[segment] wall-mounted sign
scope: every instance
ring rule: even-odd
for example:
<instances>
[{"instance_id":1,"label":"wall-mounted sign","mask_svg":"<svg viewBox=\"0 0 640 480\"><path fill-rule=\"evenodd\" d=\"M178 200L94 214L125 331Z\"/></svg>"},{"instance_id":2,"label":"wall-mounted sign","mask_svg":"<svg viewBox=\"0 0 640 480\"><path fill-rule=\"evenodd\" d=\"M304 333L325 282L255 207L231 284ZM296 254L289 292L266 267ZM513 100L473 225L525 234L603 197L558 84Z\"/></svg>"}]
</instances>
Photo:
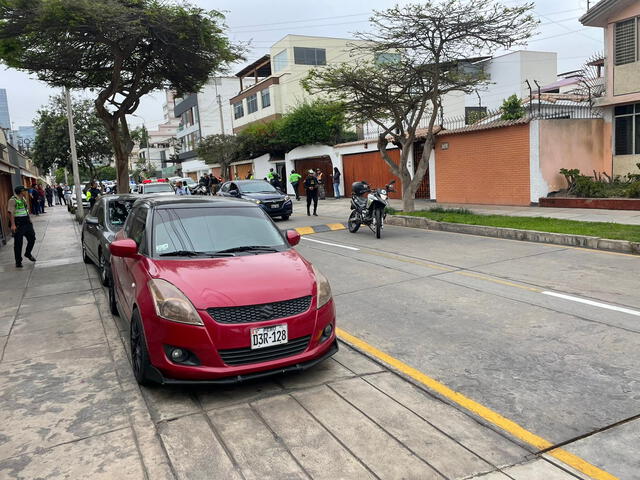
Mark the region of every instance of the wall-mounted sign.
<instances>
[{"instance_id":1,"label":"wall-mounted sign","mask_svg":"<svg viewBox=\"0 0 640 480\"><path fill-rule=\"evenodd\" d=\"M442 143L441 144L441 150L448 150L449 148L449 144L448 142L444 142Z\"/></svg>"}]
</instances>

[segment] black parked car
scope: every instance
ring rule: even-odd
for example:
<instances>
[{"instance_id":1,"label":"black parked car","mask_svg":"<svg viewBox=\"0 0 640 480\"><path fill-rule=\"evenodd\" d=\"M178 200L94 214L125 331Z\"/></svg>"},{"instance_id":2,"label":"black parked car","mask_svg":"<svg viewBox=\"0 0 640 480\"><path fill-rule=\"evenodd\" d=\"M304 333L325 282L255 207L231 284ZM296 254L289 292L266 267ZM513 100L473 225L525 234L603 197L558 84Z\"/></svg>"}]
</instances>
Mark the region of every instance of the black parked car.
<instances>
[{"instance_id":1,"label":"black parked car","mask_svg":"<svg viewBox=\"0 0 640 480\"><path fill-rule=\"evenodd\" d=\"M217 195L251 200L260 206L266 213L272 217L280 217L284 220L288 220L292 213L293 209L293 204L289 196L283 193L264 180L237 180L224 183L218 192Z\"/></svg>"},{"instance_id":2,"label":"black parked car","mask_svg":"<svg viewBox=\"0 0 640 480\"><path fill-rule=\"evenodd\" d=\"M123 194L119 195L107 195L99 197L91 211L85 216L82 227L82 255L85 263L93 263L99 267L101 281L104 286L108 285L111 277L109 244L113 241L116 233L122 228L129 213L135 201L139 199L140 195Z\"/></svg>"}]
</instances>

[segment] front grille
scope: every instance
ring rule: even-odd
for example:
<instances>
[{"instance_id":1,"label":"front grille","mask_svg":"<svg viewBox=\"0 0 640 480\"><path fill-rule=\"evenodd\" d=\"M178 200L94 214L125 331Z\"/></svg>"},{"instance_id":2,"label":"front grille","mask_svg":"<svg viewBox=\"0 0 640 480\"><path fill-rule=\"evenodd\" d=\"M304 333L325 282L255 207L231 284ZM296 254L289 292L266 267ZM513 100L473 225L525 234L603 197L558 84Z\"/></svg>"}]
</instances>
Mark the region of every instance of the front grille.
<instances>
[{"instance_id":1,"label":"front grille","mask_svg":"<svg viewBox=\"0 0 640 480\"><path fill-rule=\"evenodd\" d=\"M231 324L260 322L289 317L300 314L308 310L312 299L311 295L295 299L277 302L263 304L231 307L219 307L206 309L207 311L216 322Z\"/></svg>"},{"instance_id":2,"label":"front grille","mask_svg":"<svg viewBox=\"0 0 640 480\"><path fill-rule=\"evenodd\" d=\"M295 355L303 352L307 347L311 337L309 335L291 340L285 344L273 346L255 350L248 348L221 350L217 350L225 364L232 366L264 362Z\"/></svg>"}]
</instances>

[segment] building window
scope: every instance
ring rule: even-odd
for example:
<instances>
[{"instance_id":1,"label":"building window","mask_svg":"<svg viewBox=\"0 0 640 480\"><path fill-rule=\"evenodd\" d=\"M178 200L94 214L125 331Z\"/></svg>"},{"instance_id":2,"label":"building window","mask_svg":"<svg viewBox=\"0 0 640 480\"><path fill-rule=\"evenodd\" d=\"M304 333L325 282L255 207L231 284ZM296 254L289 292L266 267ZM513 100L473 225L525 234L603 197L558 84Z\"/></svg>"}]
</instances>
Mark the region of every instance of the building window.
<instances>
[{"instance_id":1,"label":"building window","mask_svg":"<svg viewBox=\"0 0 640 480\"><path fill-rule=\"evenodd\" d=\"M256 93L253 94L247 97L247 110L248 114L254 113L258 110L257 95Z\"/></svg>"},{"instance_id":2,"label":"building window","mask_svg":"<svg viewBox=\"0 0 640 480\"><path fill-rule=\"evenodd\" d=\"M194 125L198 122L197 105L188 110L183 113L180 118L180 123L182 129L190 127Z\"/></svg>"},{"instance_id":3,"label":"building window","mask_svg":"<svg viewBox=\"0 0 640 480\"><path fill-rule=\"evenodd\" d=\"M637 22L635 18L623 21L615 24L615 39L614 43L615 59L615 65L619 65L631 63L637 61L637 29Z\"/></svg>"},{"instance_id":4,"label":"building window","mask_svg":"<svg viewBox=\"0 0 640 480\"><path fill-rule=\"evenodd\" d=\"M261 104L263 109L269 107L270 105L270 93L268 88L261 91Z\"/></svg>"},{"instance_id":5,"label":"building window","mask_svg":"<svg viewBox=\"0 0 640 480\"><path fill-rule=\"evenodd\" d=\"M276 54L273 58L273 67L274 73L285 69L288 65L288 60L287 51L286 49Z\"/></svg>"},{"instance_id":6,"label":"building window","mask_svg":"<svg viewBox=\"0 0 640 480\"><path fill-rule=\"evenodd\" d=\"M199 131L195 131L183 137L182 138L182 147L181 152L189 152L195 150L198 146L200 139L200 135Z\"/></svg>"},{"instance_id":7,"label":"building window","mask_svg":"<svg viewBox=\"0 0 640 480\"><path fill-rule=\"evenodd\" d=\"M234 119L236 119L240 118L244 116L244 110L242 101L233 104L234 114Z\"/></svg>"},{"instance_id":8,"label":"building window","mask_svg":"<svg viewBox=\"0 0 640 480\"><path fill-rule=\"evenodd\" d=\"M294 60L295 64L302 65L326 65L326 50L317 48L298 47L294 47Z\"/></svg>"},{"instance_id":9,"label":"building window","mask_svg":"<svg viewBox=\"0 0 640 480\"><path fill-rule=\"evenodd\" d=\"M615 107L615 155L621 155L640 154L640 103L636 104Z\"/></svg>"}]
</instances>

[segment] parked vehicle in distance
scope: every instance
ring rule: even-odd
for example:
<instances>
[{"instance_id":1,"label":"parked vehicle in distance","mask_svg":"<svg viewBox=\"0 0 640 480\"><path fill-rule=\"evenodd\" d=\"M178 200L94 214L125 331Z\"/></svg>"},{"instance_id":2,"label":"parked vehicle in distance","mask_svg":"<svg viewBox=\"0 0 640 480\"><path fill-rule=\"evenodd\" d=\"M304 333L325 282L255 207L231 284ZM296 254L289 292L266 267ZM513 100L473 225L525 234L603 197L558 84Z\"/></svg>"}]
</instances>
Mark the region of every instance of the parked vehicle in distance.
<instances>
[{"instance_id":1,"label":"parked vehicle in distance","mask_svg":"<svg viewBox=\"0 0 640 480\"><path fill-rule=\"evenodd\" d=\"M149 194L160 195L175 195L175 189L170 183L166 182L151 182L145 183L143 182L137 186L137 191L136 193L145 195Z\"/></svg>"},{"instance_id":2,"label":"parked vehicle in distance","mask_svg":"<svg viewBox=\"0 0 640 480\"><path fill-rule=\"evenodd\" d=\"M109 287L109 308L131 322L130 337L133 370L138 383L232 383L283 372L304 370L333 355L338 349L335 333L335 309L329 284L326 278L292 248L301 238L295 230L282 233L256 204L223 197L179 196L174 197L146 197L137 201L124 226L110 246L113 280Z\"/></svg>"},{"instance_id":3,"label":"parked vehicle in distance","mask_svg":"<svg viewBox=\"0 0 640 480\"><path fill-rule=\"evenodd\" d=\"M284 220L288 220L292 214L293 208L293 204L289 196L274 187L269 183L263 180L237 180L224 183L216 195L222 196L238 198L250 200L260 206L266 213L272 217L280 217Z\"/></svg>"},{"instance_id":4,"label":"parked vehicle in distance","mask_svg":"<svg viewBox=\"0 0 640 480\"><path fill-rule=\"evenodd\" d=\"M353 183L352 188L351 209L351 213L348 220L348 228L351 233L356 233L362 224L366 225L376 234L376 238L380 238L386 216L385 210L388 205L388 192L394 191L395 180L393 180L383 188L373 189L364 181ZM363 196L367 194L366 198Z\"/></svg>"},{"instance_id":5,"label":"parked vehicle in distance","mask_svg":"<svg viewBox=\"0 0 640 480\"><path fill-rule=\"evenodd\" d=\"M85 263L93 263L98 267L102 284L108 285L111 277L110 264L110 254L109 245L113 241L118 230L122 228L129 213L134 203L139 197L131 194L124 194L120 195L106 195L99 197L91 211L87 213L83 221L81 235L82 255Z\"/></svg>"}]
</instances>

